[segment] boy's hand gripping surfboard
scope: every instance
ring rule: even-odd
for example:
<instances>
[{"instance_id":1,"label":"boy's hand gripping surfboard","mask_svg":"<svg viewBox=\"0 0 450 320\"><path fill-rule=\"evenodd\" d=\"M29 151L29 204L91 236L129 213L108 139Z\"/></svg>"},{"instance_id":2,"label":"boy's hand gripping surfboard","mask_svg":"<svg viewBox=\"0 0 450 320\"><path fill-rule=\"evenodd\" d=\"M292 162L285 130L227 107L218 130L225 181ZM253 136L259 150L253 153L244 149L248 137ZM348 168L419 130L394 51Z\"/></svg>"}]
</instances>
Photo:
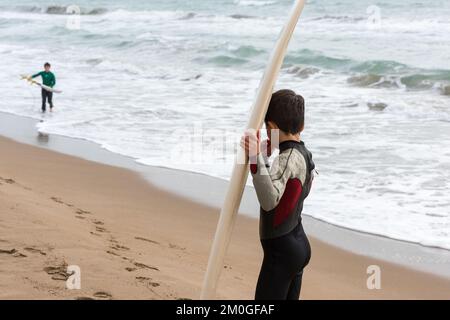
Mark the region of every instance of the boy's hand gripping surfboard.
<instances>
[{"instance_id":1,"label":"boy's hand gripping surfboard","mask_svg":"<svg viewBox=\"0 0 450 320\"><path fill-rule=\"evenodd\" d=\"M200 298L203 299L212 299L215 297L217 285L232 231L241 200L248 174L248 160L236 162L232 174L220 216L214 240L212 246ZM285 25L278 39L260 84L253 106L251 115L246 128L256 130L260 129L272 94L274 85L283 62L287 49L290 40L305 4L305 0L296 0ZM245 159L244 150L239 148L237 159Z\"/></svg>"}]
</instances>

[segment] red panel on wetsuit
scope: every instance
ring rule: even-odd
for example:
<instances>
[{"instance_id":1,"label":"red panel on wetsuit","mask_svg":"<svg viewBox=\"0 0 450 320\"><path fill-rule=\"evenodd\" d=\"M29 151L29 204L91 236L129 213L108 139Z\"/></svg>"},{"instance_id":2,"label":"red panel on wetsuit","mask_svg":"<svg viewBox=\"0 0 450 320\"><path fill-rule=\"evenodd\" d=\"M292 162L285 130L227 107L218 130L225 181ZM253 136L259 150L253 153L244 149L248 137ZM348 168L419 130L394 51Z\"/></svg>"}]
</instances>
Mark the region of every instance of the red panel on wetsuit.
<instances>
[{"instance_id":1,"label":"red panel on wetsuit","mask_svg":"<svg viewBox=\"0 0 450 320\"><path fill-rule=\"evenodd\" d=\"M273 223L274 227L275 227L284 222L289 215L292 214L302 193L302 185L299 179L290 179L287 183L284 193L278 205L275 210L275 214Z\"/></svg>"}]
</instances>

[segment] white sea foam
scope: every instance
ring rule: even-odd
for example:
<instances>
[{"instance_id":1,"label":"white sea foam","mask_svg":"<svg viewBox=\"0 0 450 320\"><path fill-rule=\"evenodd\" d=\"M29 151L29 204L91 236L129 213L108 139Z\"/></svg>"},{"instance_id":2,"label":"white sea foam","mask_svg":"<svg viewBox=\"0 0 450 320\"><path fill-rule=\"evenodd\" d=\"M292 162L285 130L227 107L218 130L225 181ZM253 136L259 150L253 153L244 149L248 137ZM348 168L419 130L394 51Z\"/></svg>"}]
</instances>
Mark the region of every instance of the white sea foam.
<instances>
[{"instance_id":1,"label":"white sea foam","mask_svg":"<svg viewBox=\"0 0 450 320\"><path fill-rule=\"evenodd\" d=\"M256 0L236 0L234 1L237 5L244 6L263 6L272 5L276 3L276 1L272 1Z\"/></svg>"}]
</instances>

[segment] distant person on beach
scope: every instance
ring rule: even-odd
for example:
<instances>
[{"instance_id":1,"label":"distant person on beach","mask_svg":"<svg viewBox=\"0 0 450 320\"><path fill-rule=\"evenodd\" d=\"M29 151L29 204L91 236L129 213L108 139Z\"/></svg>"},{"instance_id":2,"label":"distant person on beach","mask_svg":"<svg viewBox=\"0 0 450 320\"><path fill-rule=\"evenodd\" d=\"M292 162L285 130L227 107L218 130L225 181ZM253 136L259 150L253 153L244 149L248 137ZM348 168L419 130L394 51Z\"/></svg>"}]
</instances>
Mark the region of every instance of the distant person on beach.
<instances>
[{"instance_id":1,"label":"distant person on beach","mask_svg":"<svg viewBox=\"0 0 450 320\"><path fill-rule=\"evenodd\" d=\"M53 88L56 83L56 79L54 74L50 71L51 65L47 61L44 65L44 71L42 71L33 75L28 77L29 81L30 80L36 77L41 76L42 80L42 83L47 86ZM53 93L42 88L41 92L42 100L42 112L46 112L46 101L48 101L50 108L50 112L52 112L53 108Z\"/></svg>"},{"instance_id":2,"label":"distant person on beach","mask_svg":"<svg viewBox=\"0 0 450 320\"><path fill-rule=\"evenodd\" d=\"M301 215L304 201L310 192L314 175L315 164L312 160L312 156L299 136L304 128L304 116L305 106L303 97L290 90L281 90L273 93L265 119L265 123L269 139L261 143L259 134L248 132L241 138L241 144L250 160L250 166L253 182L260 205L260 217L259 232L264 256L256 288L255 300L299 300L303 271L309 262L311 255L310 245L302 226ZM279 154L275 159L270 168L268 160L276 146L271 145L270 137L274 130L278 130L279 138Z\"/></svg>"}]
</instances>

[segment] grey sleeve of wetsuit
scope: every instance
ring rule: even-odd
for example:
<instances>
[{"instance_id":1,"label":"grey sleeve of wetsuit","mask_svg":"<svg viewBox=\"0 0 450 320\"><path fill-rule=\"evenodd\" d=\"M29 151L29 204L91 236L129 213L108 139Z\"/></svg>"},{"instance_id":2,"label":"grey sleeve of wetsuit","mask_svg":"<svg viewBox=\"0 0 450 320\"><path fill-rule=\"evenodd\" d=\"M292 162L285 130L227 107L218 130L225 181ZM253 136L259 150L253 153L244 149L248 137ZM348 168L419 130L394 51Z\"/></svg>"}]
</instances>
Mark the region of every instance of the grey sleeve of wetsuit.
<instances>
[{"instance_id":1,"label":"grey sleeve of wetsuit","mask_svg":"<svg viewBox=\"0 0 450 320\"><path fill-rule=\"evenodd\" d=\"M276 207L280 201L285 189L287 181L288 181L292 174L292 170L289 164L290 158L293 152L293 148L285 152L280 154L274 161L270 169L267 167L265 159L261 154L256 159L257 169L256 173L252 172L253 182L260 205L266 211L270 211Z\"/></svg>"}]
</instances>

